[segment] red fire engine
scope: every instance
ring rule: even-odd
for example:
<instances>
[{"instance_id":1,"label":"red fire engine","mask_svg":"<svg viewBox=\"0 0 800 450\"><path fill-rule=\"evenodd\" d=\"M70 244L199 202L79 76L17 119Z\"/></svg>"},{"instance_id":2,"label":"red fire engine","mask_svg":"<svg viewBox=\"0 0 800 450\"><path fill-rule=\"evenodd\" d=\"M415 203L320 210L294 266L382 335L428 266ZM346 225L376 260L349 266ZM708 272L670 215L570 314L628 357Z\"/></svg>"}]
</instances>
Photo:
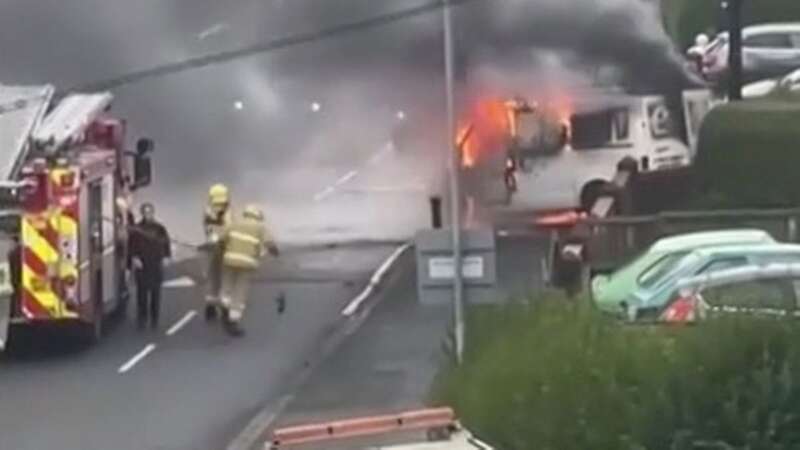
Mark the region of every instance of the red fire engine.
<instances>
[{"instance_id":1,"label":"red fire engine","mask_svg":"<svg viewBox=\"0 0 800 450\"><path fill-rule=\"evenodd\" d=\"M50 86L39 88L8 88L0 85L0 102L17 97L16 109L0 109L0 132L7 131L6 137L17 136L9 143L13 148L0 149L11 161L4 176L1 232L6 236L17 236L18 246L12 243L4 273L11 295L0 297L0 349L5 346L8 324L32 325L57 322L77 325L94 341L102 335L104 319L114 311L123 311L130 294L127 272L127 238L130 224L127 209L132 192L149 184L151 176L150 155L153 144L148 138L139 140L136 151L125 151L125 122L107 114L113 98L110 93L70 94L55 105L51 105L53 90ZM0 145L8 145L5 139L0 139ZM2 320L8 310L11 317ZM2 299L11 303L6 308Z\"/></svg>"}]
</instances>

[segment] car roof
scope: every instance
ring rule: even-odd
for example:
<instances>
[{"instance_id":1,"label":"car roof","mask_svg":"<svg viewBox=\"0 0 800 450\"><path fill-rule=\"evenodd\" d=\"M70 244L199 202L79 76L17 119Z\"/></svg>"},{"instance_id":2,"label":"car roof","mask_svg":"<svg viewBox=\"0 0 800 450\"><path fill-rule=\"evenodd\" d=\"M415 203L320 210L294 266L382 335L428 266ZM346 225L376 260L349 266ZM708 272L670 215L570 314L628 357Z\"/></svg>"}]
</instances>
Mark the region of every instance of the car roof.
<instances>
[{"instance_id":1,"label":"car roof","mask_svg":"<svg viewBox=\"0 0 800 450\"><path fill-rule=\"evenodd\" d=\"M763 280L786 279L795 279L800 278L800 263L771 263L761 265L757 264L753 264L725 269L682 278L677 283L677 288L692 287L697 287L710 288L732 284Z\"/></svg>"},{"instance_id":2,"label":"car roof","mask_svg":"<svg viewBox=\"0 0 800 450\"><path fill-rule=\"evenodd\" d=\"M796 32L800 32L800 22L778 22L774 23L769 23L752 25L742 28L743 35L752 35L766 33Z\"/></svg>"},{"instance_id":3,"label":"car roof","mask_svg":"<svg viewBox=\"0 0 800 450\"><path fill-rule=\"evenodd\" d=\"M760 34L771 33L795 33L800 32L800 22L777 22L773 23L756 24L744 27L742 30L743 37ZM719 38L728 39L729 33L726 31L722 31L715 36L714 40Z\"/></svg>"},{"instance_id":4,"label":"car roof","mask_svg":"<svg viewBox=\"0 0 800 450\"><path fill-rule=\"evenodd\" d=\"M800 253L800 244L772 243L774 244L765 243L760 244L737 244L722 246L716 246L696 249L694 253L702 256L721 255L738 255L747 253L758 254Z\"/></svg>"},{"instance_id":5,"label":"car roof","mask_svg":"<svg viewBox=\"0 0 800 450\"><path fill-rule=\"evenodd\" d=\"M760 229L729 229L727 230L720 230L696 232L676 235L660 239L655 242L651 248L651 252L669 252L687 250L708 246L734 244L744 242L755 242L773 240L770 234Z\"/></svg>"}]
</instances>

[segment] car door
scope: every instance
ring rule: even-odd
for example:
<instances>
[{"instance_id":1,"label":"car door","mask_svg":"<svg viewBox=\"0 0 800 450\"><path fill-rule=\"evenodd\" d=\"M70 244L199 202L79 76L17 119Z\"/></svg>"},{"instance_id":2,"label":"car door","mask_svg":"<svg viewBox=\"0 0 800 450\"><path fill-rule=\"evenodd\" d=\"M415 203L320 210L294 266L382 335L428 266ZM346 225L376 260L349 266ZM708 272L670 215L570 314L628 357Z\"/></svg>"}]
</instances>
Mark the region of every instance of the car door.
<instances>
[{"instance_id":1,"label":"car door","mask_svg":"<svg viewBox=\"0 0 800 450\"><path fill-rule=\"evenodd\" d=\"M778 316L793 315L797 309L797 294L793 285L798 280L782 279L764 279L760 280L747 280L706 288L700 294L707 308L706 312L709 317L724 315L759 315Z\"/></svg>"}]
</instances>

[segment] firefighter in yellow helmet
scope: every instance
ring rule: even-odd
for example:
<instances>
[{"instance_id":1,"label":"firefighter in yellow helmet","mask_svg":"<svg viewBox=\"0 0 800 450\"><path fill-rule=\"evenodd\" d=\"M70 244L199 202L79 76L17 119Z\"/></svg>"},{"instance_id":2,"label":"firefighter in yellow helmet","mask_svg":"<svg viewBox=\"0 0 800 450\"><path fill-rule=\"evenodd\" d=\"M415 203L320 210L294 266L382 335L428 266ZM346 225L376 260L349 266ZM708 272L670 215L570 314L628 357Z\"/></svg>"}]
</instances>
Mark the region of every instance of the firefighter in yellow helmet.
<instances>
[{"instance_id":1,"label":"firefighter in yellow helmet","mask_svg":"<svg viewBox=\"0 0 800 450\"><path fill-rule=\"evenodd\" d=\"M279 252L275 243L265 224L263 213L256 205L248 205L244 210L241 216L236 218L225 230L222 236L224 247L222 266L222 303L225 310L224 319L226 330L235 337L243 334L241 323L251 283L251 278L260 266L261 262L267 250L272 256L278 256Z\"/></svg>"},{"instance_id":2,"label":"firefighter in yellow helmet","mask_svg":"<svg viewBox=\"0 0 800 450\"><path fill-rule=\"evenodd\" d=\"M222 260L223 252L221 236L225 228L231 223L230 202L228 188L222 184L215 184L209 189L207 205L204 212L203 223L206 239L204 247L208 254L207 278L205 306L205 316L208 321L215 319L220 302L220 296L222 269Z\"/></svg>"}]
</instances>

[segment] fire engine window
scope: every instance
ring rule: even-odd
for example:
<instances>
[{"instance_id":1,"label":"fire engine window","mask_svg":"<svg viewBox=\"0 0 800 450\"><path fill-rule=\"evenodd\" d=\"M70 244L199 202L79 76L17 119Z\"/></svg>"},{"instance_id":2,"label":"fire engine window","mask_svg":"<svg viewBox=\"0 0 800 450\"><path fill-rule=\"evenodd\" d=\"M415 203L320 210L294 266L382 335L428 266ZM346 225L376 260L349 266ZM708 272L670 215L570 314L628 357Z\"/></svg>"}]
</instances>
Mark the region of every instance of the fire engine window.
<instances>
[{"instance_id":1,"label":"fire engine window","mask_svg":"<svg viewBox=\"0 0 800 450\"><path fill-rule=\"evenodd\" d=\"M612 140L612 111L601 111L603 112L578 114L573 115L570 120L571 124L571 140L572 148L576 150L588 150L606 147L604 146Z\"/></svg>"}]
</instances>

